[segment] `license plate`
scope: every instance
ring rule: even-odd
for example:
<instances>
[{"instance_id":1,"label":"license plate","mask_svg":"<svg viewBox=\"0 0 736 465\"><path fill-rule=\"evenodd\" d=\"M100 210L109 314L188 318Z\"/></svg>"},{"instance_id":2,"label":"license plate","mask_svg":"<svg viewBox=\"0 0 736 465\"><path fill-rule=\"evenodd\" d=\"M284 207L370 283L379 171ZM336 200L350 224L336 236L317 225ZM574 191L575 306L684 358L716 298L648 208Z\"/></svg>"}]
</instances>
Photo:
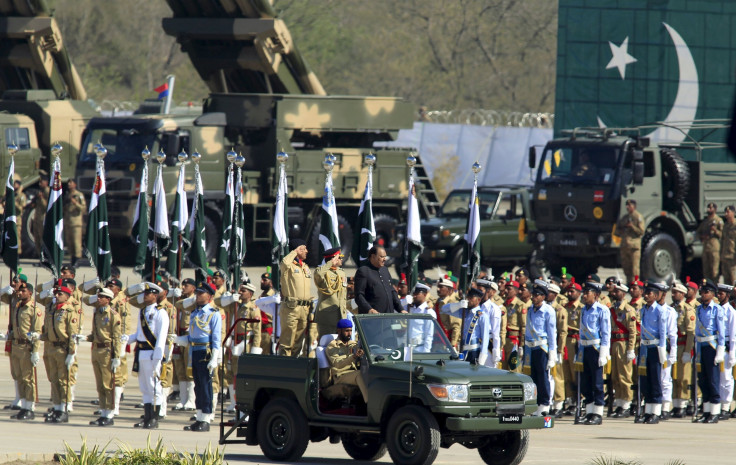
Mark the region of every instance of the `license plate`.
<instances>
[{"instance_id":1,"label":"license plate","mask_svg":"<svg viewBox=\"0 0 736 465\"><path fill-rule=\"evenodd\" d=\"M573 239L564 239L560 241L560 245L574 247L578 245L577 240Z\"/></svg>"},{"instance_id":2,"label":"license plate","mask_svg":"<svg viewBox=\"0 0 736 465\"><path fill-rule=\"evenodd\" d=\"M521 424L522 422L523 415L519 414L505 414L500 416L500 423L503 424Z\"/></svg>"}]
</instances>

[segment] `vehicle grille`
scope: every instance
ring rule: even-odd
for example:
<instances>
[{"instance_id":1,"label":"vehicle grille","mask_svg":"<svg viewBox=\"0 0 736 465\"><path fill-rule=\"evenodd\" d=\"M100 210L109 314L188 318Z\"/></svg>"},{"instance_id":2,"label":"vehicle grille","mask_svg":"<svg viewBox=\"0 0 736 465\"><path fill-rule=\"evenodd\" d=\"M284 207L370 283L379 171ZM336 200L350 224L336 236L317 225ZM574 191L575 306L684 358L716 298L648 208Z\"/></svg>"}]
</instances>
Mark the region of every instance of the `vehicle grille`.
<instances>
[{"instance_id":1,"label":"vehicle grille","mask_svg":"<svg viewBox=\"0 0 736 465\"><path fill-rule=\"evenodd\" d=\"M498 385L496 384L480 384L476 385L470 385L469 389L470 403L492 403L496 402L505 403L524 403L523 385L519 384ZM502 394L501 398L494 397L493 392L495 388L500 388L502 390Z\"/></svg>"}]
</instances>

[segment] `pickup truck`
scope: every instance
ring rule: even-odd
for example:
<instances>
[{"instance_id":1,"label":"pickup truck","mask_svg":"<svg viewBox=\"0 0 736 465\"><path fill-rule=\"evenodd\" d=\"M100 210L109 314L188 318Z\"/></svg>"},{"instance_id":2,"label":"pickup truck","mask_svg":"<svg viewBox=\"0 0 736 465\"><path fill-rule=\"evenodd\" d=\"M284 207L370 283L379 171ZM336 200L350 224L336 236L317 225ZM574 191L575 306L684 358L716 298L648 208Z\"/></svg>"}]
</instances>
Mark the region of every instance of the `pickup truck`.
<instances>
[{"instance_id":1,"label":"pickup truck","mask_svg":"<svg viewBox=\"0 0 736 465\"><path fill-rule=\"evenodd\" d=\"M327 386L324 381L326 366L320 362L320 345L317 358L296 358L245 354L240 357L235 387L239 420L221 425L220 444L242 443L259 446L266 457L275 461L295 461L300 459L310 441L341 441L346 452L355 460L378 460L388 451L394 464L433 464L440 447L447 448L457 443L469 448L476 448L486 464L517 464L522 461L529 444L529 429L553 428L553 417L530 416L536 410L536 386L528 376L462 361L432 316L415 314L355 315L355 335L365 353L358 362L369 393L367 406L358 391L344 394L345 384ZM227 439L235 431L242 440ZM420 326L424 331L411 331L414 325Z\"/></svg>"}]
</instances>

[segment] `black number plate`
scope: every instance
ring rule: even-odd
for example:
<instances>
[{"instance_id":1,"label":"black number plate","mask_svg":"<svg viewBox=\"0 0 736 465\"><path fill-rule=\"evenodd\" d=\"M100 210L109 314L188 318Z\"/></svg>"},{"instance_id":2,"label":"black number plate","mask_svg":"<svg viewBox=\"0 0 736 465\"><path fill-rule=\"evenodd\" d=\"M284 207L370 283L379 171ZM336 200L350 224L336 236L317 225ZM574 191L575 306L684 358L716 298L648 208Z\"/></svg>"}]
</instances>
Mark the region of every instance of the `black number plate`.
<instances>
[{"instance_id":1,"label":"black number plate","mask_svg":"<svg viewBox=\"0 0 736 465\"><path fill-rule=\"evenodd\" d=\"M504 414L500 416L500 423L503 424L521 424L522 422L523 415L519 414Z\"/></svg>"}]
</instances>

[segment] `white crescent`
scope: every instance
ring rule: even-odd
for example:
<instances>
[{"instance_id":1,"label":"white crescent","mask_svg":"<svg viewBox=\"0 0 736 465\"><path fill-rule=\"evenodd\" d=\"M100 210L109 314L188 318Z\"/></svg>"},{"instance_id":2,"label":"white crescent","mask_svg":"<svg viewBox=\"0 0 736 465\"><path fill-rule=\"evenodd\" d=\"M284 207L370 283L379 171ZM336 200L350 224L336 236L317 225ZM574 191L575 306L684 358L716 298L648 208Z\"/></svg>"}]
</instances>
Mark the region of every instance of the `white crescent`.
<instances>
[{"instance_id":1,"label":"white crescent","mask_svg":"<svg viewBox=\"0 0 736 465\"><path fill-rule=\"evenodd\" d=\"M672 144L677 144L684 141L695 119L699 98L699 86L697 70L691 53L688 46L678 32L668 24L663 22L676 48L679 66L679 85L674 103L668 115L662 123L675 126L682 130L665 127L661 127L653 131L647 136L654 141L666 141ZM607 125L597 116L599 127L607 127Z\"/></svg>"}]
</instances>

